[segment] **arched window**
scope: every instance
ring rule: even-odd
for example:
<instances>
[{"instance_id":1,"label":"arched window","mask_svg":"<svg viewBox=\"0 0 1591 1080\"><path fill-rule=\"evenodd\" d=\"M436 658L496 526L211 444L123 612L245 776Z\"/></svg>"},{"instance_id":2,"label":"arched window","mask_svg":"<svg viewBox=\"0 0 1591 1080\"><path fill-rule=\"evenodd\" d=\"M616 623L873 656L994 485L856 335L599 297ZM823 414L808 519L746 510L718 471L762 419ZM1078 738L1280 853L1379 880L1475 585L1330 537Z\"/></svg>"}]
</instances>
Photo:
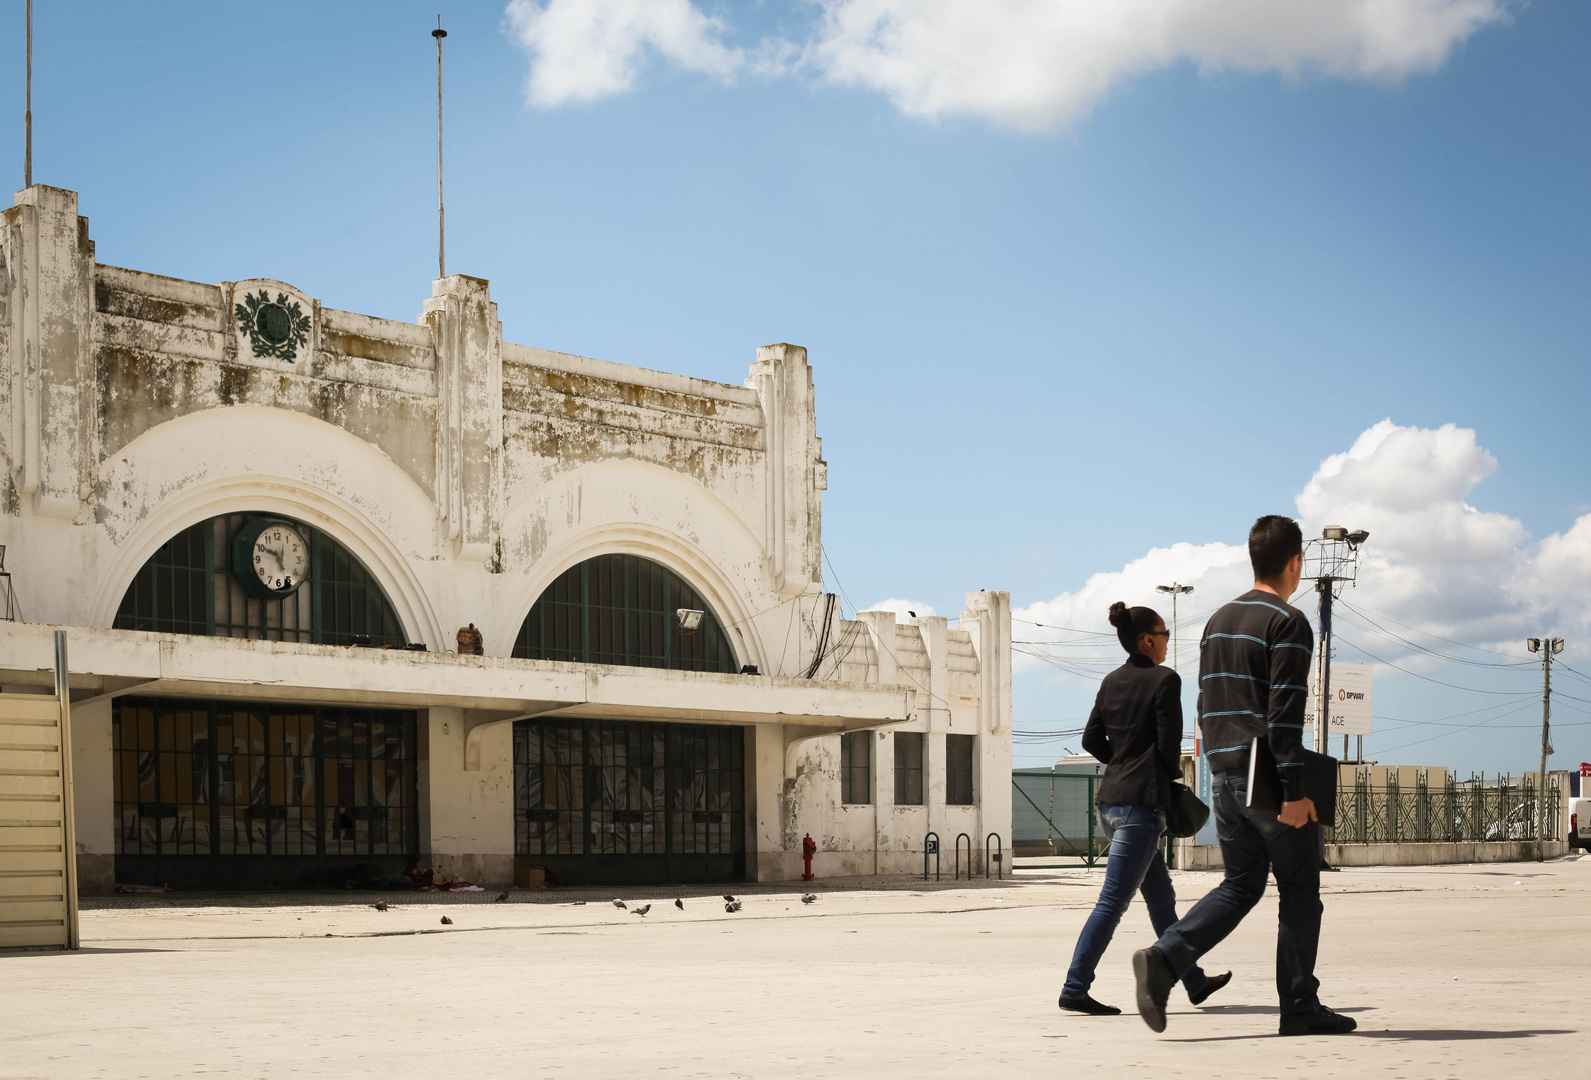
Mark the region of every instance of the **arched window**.
<instances>
[{"instance_id":1,"label":"arched window","mask_svg":"<svg viewBox=\"0 0 1591 1080\"><path fill-rule=\"evenodd\" d=\"M404 628L379 585L356 557L330 536L306 524L267 514L230 514L199 522L171 538L142 567L125 593L113 625L125 629L340 645L402 646L408 642Z\"/></svg>"},{"instance_id":2,"label":"arched window","mask_svg":"<svg viewBox=\"0 0 1591 1080\"><path fill-rule=\"evenodd\" d=\"M649 560L629 554L610 554L589 559L565 571L542 594L523 623L515 642L513 657L731 673L738 669L721 624L696 590L669 569ZM678 608L704 611L699 628L693 634L679 631L675 615Z\"/></svg>"}]
</instances>

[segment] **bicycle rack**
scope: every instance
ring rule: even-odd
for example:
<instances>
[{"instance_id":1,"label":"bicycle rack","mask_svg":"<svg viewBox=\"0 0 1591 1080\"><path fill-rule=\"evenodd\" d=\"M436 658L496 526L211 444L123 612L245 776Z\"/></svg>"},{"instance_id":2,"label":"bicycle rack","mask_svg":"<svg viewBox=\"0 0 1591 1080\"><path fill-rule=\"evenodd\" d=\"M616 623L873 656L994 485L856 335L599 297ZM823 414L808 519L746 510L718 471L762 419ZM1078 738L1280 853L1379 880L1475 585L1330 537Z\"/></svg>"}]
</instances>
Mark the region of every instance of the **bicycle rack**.
<instances>
[{"instance_id":1,"label":"bicycle rack","mask_svg":"<svg viewBox=\"0 0 1591 1080\"><path fill-rule=\"evenodd\" d=\"M992 831L985 839L985 877L988 878L991 860L994 866L997 880L1003 878L1003 842L999 834ZM991 839L995 842L996 848L994 853L991 857L989 843Z\"/></svg>"},{"instance_id":2,"label":"bicycle rack","mask_svg":"<svg viewBox=\"0 0 1591 1080\"><path fill-rule=\"evenodd\" d=\"M973 848L972 841L969 835L964 832L957 835L954 842L955 852L955 875L953 880L959 880L961 841L965 838L968 862L968 881L972 881L973 865Z\"/></svg>"},{"instance_id":3,"label":"bicycle rack","mask_svg":"<svg viewBox=\"0 0 1591 1080\"><path fill-rule=\"evenodd\" d=\"M924 867L923 880L928 880L928 858L931 853L934 857L935 881L940 880L940 868L939 837L937 832L930 831L925 835L924 848Z\"/></svg>"}]
</instances>

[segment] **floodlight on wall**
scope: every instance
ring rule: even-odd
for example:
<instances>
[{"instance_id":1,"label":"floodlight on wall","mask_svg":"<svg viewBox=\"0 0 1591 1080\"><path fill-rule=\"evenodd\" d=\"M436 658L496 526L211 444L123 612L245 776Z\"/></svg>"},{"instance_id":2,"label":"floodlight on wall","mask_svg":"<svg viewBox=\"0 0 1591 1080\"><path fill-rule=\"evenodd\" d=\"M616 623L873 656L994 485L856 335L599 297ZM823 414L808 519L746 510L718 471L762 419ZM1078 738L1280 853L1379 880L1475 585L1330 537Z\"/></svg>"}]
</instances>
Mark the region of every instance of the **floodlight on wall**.
<instances>
[{"instance_id":1,"label":"floodlight on wall","mask_svg":"<svg viewBox=\"0 0 1591 1080\"><path fill-rule=\"evenodd\" d=\"M1345 527L1337 526L1323 528L1322 539L1334 541L1344 541L1349 540L1349 532Z\"/></svg>"},{"instance_id":2,"label":"floodlight on wall","mask_svg":"<svg viewBox=\"0 0 1591 1080\"><path fill-rule=\"evenodd\" d=\"M1539 651L1541 646L1541 639L1535 638L1529 638L1526 643L1527 649L1530 653L1535 653Z\"/></svg>"},{"instance_id":3,"label":"floodlight on wall","mask_svg":"<svg viewBox=\"0 0 1591 1080\"><path fill-rule=\"evenodd\" d=\"M676 610L676 632L683 634L694 634L699 631L704 615L704 610L680 608Z\"/></svg>"}]
</instances>

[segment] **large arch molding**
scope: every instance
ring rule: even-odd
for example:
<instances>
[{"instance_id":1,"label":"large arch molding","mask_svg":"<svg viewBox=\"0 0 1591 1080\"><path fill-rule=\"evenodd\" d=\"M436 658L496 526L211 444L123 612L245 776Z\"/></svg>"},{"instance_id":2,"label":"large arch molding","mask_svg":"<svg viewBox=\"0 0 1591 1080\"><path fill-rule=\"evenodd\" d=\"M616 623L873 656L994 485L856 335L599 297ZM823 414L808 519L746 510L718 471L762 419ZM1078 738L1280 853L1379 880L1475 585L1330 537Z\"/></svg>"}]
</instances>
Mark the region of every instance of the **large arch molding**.
<instances>
[{"instance_id":1,"label":"large arch molding","mask_svg":"<svg viewBox=\"0 0 1591 1080\"><path fill-rule=\"evenodd\" d=\"M192 414L157 426L127 445L101 467L97 483L121 492L102 522L117 551L98 579L91 604L93 625L109 627L134 576L170 537L198 522L227 513L272 513L306 522L334 538L360 560L381 587L411 638L437 650L447 644L434 608L410 562L435 548L436 510L431 500L405 472L373 446L333 425L299 414L267 408L237 407ZM258 467L261 444L277 448L268 470Z\"/></svg>"},{"instance_id":2,"label":"large arch molding","mask_svg":"<svg viewBox=\"0 0 1591 1080\"><path fill-rule=\"evenodd\" d=\"M636 462L608 462L584 466L553 478L509 512L501 532L508 565L527 569L504 574L502 600L486 639L491 652L509 655L525 616L554 580L581 561L603 554L633 554L665 566L697 590L724 623L732 649L741 662L767 668L768 654L755 616L780 604L767 579L765 549L740 516L700 484L657 466Z\"/></svg>"}]
</instances>

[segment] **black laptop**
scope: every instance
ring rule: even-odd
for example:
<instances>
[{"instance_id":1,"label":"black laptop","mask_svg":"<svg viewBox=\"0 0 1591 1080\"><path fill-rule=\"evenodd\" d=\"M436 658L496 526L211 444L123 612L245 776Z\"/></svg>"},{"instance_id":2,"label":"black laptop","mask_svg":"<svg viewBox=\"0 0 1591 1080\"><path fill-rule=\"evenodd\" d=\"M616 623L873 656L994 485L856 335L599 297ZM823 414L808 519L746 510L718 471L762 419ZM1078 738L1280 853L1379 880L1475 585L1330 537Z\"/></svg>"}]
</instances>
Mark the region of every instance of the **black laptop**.
<instances>
[{"instance_id":1,"label":"black laptop","mask_svg":"<svg viewBox=\"0 0 1591 1080\"><path fill-rule=\"evenodd\" d=\"M1247 798L1248 807L1279 815L1282 805L1282 790L1275 761L1264 735L1255 737L1251 746ZM1303 749L1304 792L1314 803L1318 821L1325 827L1335 827L1338 763L1332 756Z\"/></svg>"}]
</instances>

